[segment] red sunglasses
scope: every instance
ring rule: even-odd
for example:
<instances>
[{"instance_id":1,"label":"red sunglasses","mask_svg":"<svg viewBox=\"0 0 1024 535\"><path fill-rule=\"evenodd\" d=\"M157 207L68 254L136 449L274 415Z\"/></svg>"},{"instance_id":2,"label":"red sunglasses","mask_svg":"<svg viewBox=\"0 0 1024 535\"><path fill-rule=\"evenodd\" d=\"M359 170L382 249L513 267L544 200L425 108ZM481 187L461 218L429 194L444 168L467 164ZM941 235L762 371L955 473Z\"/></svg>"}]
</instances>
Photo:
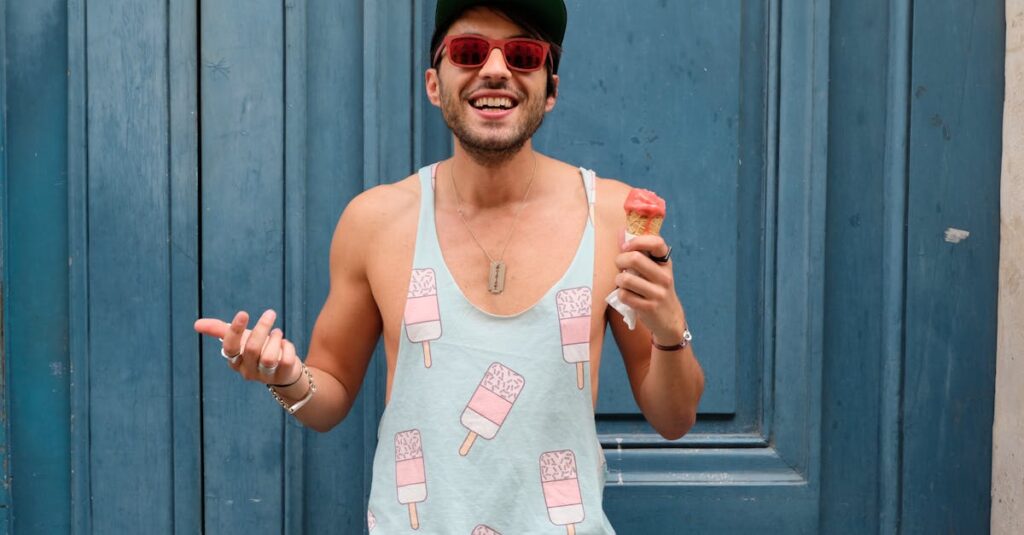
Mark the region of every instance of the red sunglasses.
<instances>
[{"instance_id":1,"label":"red sunglasses","mask_svg":"<svg viewBox=\"0 0 1024 535\"><path fill-rule=\"evenodd\" d=\"M433 65L437 64L443 50L447 50L449 59L454 65L464 68L477 68L482 66L487 60L491 51L496 48L502 51L506 64L512 70L523 72L533 72L543 67L550 54L550 44L543 41L527 38L491 39L476 35L450 35L445 37L434 58Z\"/></svg>"}]
</instances>

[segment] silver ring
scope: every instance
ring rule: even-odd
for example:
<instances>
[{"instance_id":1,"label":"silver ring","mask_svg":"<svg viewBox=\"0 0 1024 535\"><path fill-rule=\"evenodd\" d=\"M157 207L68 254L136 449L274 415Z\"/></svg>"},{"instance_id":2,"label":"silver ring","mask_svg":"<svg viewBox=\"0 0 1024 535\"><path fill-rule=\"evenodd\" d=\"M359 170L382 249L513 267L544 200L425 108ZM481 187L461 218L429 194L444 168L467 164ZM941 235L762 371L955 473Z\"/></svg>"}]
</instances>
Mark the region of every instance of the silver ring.
<instances>
[{"instance_id":1,"label":"silver ring","mask_svg":"<svg viewBox=\"0 0 1024 535\"><path fill-rule=\"evenodd\" d=\"M229 361L229 363L233 365L236 364L242 355L241 351L237 354L233 356L230 356L225 353L223 347L220 350L222 357Z\"/></svg>"},{"instance_id":2,"label":"silver ring","mask_svg":"<svg viewBox=\"0 0 1024 535\"><path fill-rule=\"evenodd\" d=\"M258 369L259 373L267 376L271 376L275 374L278 367L279 362L274 365L275 366L269 367L265 367L260 361L258 364Z\"/></svg>"}]
</instances>

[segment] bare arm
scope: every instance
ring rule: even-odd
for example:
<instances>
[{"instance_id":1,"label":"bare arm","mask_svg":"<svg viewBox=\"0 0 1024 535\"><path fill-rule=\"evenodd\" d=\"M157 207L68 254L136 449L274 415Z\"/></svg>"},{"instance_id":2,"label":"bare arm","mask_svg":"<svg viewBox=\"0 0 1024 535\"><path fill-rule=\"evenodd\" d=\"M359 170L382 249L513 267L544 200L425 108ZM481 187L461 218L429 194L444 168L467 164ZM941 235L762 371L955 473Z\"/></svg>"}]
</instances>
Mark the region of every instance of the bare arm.
<instances>
[{"instance_id":1,"label":"bare arm","mask_svg":"<svg viewBox=\"0 0 1024 535\"><path fill-rule=\"evenodd\" d=\"M697 406L704 389L704 378L702 370L695 357L692 345L678 351L662 351L653 347L650 330L640 322L633 331L629 330L618 313L609 307L607 314L613 334L624 360L626 370L635 399L644 416L656 431L666 439L672 440L682 437L695 424ZM663 340L656 338L661 344L675 343L682 339L682 328L680 327L678 336Z\"/></svg>"},{"instance_id":2,"label":"bare arm","mask_svg":"<svg viewBox=\"0 0 1024 535\"><path fill-rule=\"evenodd\" d=\"M367 192L353 200L340 218L333 237L330 252L330 291L315 324L306 363L316 385L316 394L293 415L310 428L324 433L337 425L348 413L362 384L374 348L381 332L380 313L372 295L366 273L367 245L373 241L374 219L380 211L374 200L375 196ZM247 330L248 314L241 310L230 325L214 318L204 318L197 321L195 327L199 333L222 338L226 355L242 354L240 358L229 366L240 373L243 378L268 384L293 384L275 389L291 405L309 393L309 384L301 369L301 359L296 355L294 345L284 337L280 329L272 328L277 315L272 311L265 312L251 331ZM257 363L276 371L270 374L259 371Z\"/></svg>"},{"instance_id":3,"label":"bare arm","mask_svg":"<svg viewBox=\"0 0 1024 535\"><path fill-rule=\"evenodd\" d=\"M614 281L621 300L636 311L638 320L635 330L629 330L618 312L608 306L605 314L623 358L634 397L645 417L658 433L671 441L682 436L695 424L697 407L704 388L703 373L690 345L681 350L665 351L655 348L652 342L667 346L681 343L686 322L685 313L676 292L672 262L655 263L650 256L666 256L668 248L661 236L637 236L625 246L606 242L606 258L614 257L616 275ZM618 235L620 244L625 221L622 205L630 189L628 185L612 180L602 180L603 189L599 197L600 220L606 236Z\"/></svg>"}]
</instances>

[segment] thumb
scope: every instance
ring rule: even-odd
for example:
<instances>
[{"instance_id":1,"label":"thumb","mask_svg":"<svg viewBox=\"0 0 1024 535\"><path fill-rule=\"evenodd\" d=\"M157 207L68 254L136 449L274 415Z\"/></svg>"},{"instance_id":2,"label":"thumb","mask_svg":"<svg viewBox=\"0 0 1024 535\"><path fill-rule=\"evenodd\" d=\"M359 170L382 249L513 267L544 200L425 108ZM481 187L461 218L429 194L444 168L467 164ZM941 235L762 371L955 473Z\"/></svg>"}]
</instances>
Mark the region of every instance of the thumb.
<instances>
[{"instance_id":1,"label":"thumb","mask_svg":"<svg viewBox=\"0 0 1024 535\"><path fill-rule=\"evenodd\" d=\"M198 333L217 338L224 338L228 333L230 325L216 318L200 318L194 322L194 328Z\"/></svg>"}]
</instances>

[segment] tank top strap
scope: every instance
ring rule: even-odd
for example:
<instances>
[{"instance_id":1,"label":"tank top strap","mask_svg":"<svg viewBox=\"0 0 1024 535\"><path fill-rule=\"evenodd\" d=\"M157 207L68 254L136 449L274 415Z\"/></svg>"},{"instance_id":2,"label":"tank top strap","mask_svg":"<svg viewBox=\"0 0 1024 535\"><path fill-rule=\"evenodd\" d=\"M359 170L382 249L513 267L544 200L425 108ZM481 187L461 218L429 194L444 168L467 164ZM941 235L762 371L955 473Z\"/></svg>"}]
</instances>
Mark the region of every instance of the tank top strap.
<instances>
[{"instance_id":1,"label":"tank top strap","mask_svg":"<svg viewBox=\"0 0 1024 535\"><path fill-rule=\"evenodd\" d=\"M596 202L596 173L592 170L579 167L579 170L582 177L584 188L587 198L589 210L589 221L592 226L595 225L594 211Z\"/></svg>"}]
</instances>

